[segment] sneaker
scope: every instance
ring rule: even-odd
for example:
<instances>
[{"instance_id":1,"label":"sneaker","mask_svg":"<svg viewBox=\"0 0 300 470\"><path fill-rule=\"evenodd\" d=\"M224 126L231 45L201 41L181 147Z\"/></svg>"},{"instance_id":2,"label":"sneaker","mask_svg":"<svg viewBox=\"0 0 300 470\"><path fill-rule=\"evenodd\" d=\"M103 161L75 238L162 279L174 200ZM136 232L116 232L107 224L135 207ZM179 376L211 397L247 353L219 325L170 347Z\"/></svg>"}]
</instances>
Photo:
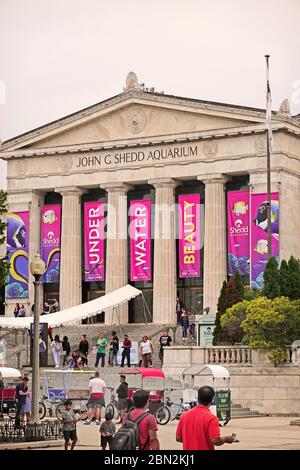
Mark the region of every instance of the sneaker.
<instances>
[{"instance_id":1,"label":"sneaker","mask_svg":"<svg viewBox=\"0 0 300 470\"><path fill-rule=\"evenodd\" d=\"M87 420L83 423L86 425L90 425L91 421L90 419Z\"/></svg>"},{"instance_id":2,"label":"sneaker","mask_svg":"<svg viewBox=\"0 0 300 470\"><path fill-rule=\"evenodd\" d=\"M96 421L96 425L101 425L101 421L97 420Z\"/></svg>"},{"instance_id":3,"label":"sneaker","mask_svg":"<svg viewBox=\"0 0 300 470\"><path fill-rule=\"evenodd\" d=\"M55 368L59 368L59 365L56 365Z\"/></svg>"}]
</instances>

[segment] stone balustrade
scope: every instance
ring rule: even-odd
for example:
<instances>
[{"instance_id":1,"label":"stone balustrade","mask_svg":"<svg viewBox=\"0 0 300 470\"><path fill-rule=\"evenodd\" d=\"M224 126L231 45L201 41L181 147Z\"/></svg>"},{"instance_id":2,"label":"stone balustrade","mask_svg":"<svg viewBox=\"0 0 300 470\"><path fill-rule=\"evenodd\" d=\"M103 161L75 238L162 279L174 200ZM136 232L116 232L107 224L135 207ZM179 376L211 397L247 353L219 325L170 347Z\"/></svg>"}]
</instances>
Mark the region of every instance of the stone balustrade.
<instances>
[{"instance_id":1,"label":"stone balustrade","mask_svg":"<svg viewBox=\"0 0 300 470\"><path fill-rule=\"evenodd\" d=\"M248 347L238 346L217 346L209 348L205 348L204 355L205 360L203 361L207 364L239 364L248 365L252 363L252 349Z\"/></svg>"}]
</instances>

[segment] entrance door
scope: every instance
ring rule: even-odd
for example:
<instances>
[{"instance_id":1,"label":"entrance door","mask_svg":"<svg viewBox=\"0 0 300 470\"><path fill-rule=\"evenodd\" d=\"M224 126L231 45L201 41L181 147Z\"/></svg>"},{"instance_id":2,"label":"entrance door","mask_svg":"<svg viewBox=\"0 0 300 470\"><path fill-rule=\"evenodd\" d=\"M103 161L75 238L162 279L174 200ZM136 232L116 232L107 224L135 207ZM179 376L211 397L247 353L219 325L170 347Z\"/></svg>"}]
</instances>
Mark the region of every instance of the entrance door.
<instances>
[{"instance_id":1,"label":"entrance door","mask_svg":"<svg viewBox=\"0 0 300 470\"><path fill-rule=\"evenodd\" d=\"M180 298L183 302L187 309L193 313L199 313L203 308L203 291L201 287L186 287L184 288L178 288L178 293Z\"/></svg>"},{"instance_id":2,"label":"entrance door","mask_svg":"<svg viewBox=\"0 0 300 470\"><path fill-rule=\"evenodd\" d=\"M102 313L96 315L96 316L83 320L83 323L104 323L105 316L104 312L100 312ZM105 294L104 290L92 290L87 292L87 300L90 301L105 295Z\"/></svg>"},{"instance_id":3,"label":"entrance door","mask_svg":"<svg viewBox=\"0 0 300 470\"><path fill-rule=\"evenodd\" d=\"M143 300L140 295L129 301L129 323L144 323L148 323L152 322L153 318L153 289L141 289L143 293L145 301L147 305L148 309L143 304ZM144 319L146 315L146 320Z\"/></svg>"}]
</instances>

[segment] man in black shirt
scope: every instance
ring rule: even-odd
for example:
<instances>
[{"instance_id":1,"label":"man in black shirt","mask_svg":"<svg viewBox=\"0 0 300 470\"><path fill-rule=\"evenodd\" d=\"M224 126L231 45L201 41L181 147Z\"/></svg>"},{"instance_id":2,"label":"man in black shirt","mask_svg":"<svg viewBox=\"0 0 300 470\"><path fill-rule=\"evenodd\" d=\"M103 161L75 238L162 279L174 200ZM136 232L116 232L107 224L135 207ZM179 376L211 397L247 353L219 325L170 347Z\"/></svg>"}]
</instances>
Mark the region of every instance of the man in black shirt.
<instances>
[{"instance_id":1,"label":"man in black shirt","mask_svg":"<svg viewBox=\"0 0 300 470\"><path fill-rule=\"evenodd\" d=\"M163 333L159 340L160 346L159 357L161 361L161 365L163 365L163 358L164 352L163 347L168 346L170 346L172 342L172 338L169 336L168 331L166 328L164 331L163 329Z\"/></svg>"},{"instance_id":2,"label":"man in black shirt","mask_svg":"<svg viewBox=\"0 0 300 470\"><path fill-rule=\"evenodd\" d=\"M120 384L116 392L118 396L118 407L120 412L121 422L123 423L125 416L125 411L127 411L127 404L128 404L127 400L128 392L128 382L127 384L125 375L120 375Z\"/></svg>"},{"instance_id":3,"label":"man in black shirt","mask_svg":"<svg viewBox=\"0 0 300 470\"><path fill-rule=\"evenodd\" d=\"M25 403L27 394L29 393L28 390L28 381L29 381L28 377L23 377L20 382L16 385L15 391L16 411L15 422L15 426L20 426L20 421L21 409L22 407Z\"/></svg>"},{"instance_id":4,"label":"man in black shirt","mask_svg":"<svg viewBox=\"0 0 300 470\"><path fill-rule=\"evenodd\" d=\"M89 347L89 343L86 338L86 335L82 335L81 337L80 335L79 351L85 356L86 360L86 364L88 364L87 355L88 357Z\"/></svg>"},{"instance_id":5,"label":"man in black shirt","mask_svg":"<svg viewBox=\"0 0 300 470\"><path fill-rule=\"evenodd\" d=\"M109 365L112 367L114 365L118 366L117 353L118 355L119 345L119 341L116 331L112 331L111 341L110 341L109 360Z\"/></svg>"}]
</instances>

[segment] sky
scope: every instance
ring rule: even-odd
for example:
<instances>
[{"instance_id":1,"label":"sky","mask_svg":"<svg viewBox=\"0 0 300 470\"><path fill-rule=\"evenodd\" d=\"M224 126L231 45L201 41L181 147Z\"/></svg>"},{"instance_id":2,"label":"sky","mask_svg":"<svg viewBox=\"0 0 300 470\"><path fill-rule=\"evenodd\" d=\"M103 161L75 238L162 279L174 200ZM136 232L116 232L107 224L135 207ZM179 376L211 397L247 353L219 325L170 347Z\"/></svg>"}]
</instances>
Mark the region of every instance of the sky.
<instances>
[{"instance_id":1,"label":"sky","mask_svg":"<svg viewBox=\"0 0 300 470\"><path fill-rule=\"evenodd\" d=\"M289 98L292 114L300 113L300 37L299 32L300 0L60 0L0 0L0 137L2 141L120 93L123 89L127 73L132 70L137 74L139 81L159 92L220 102L265 108L265 54L270 54L270 74L273 108L278 109L283 99ZM6 164L0 162L0 187L5 187Z\"/></svg>"}]
</instances>

